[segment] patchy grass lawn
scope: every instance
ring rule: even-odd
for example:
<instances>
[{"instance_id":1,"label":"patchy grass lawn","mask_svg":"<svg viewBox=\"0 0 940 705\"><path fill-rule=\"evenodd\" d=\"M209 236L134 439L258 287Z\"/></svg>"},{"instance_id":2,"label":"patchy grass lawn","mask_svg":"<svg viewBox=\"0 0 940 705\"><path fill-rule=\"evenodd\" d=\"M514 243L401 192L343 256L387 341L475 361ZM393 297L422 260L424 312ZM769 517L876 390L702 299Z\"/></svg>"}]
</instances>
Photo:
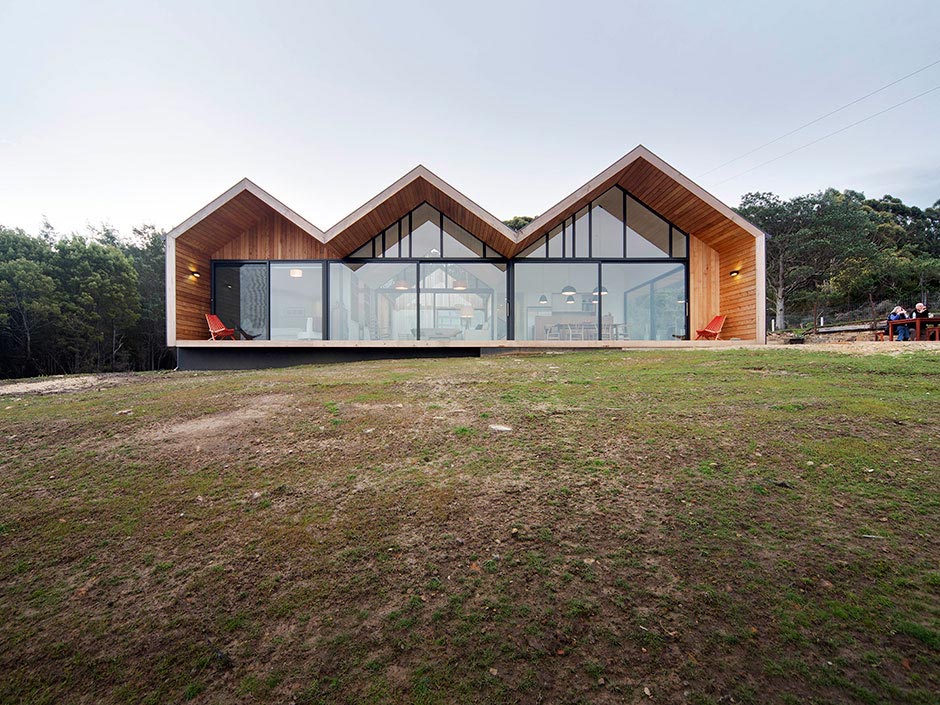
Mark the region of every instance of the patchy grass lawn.
<instances>
[{"instance_id":1,"label":"patchy grass lawn","mask_svg":"<svg viewBox=\"0 0 940 705\"><path fill-rule=\"evenodd\" d=\"M137 375L116 386L80 388L57 394L0 397L0 703L591 703L937 703L940 683L940 357L934 353L858 356L792 350L586 352L531 357L364 363L255 372Z\"/></svg>"}]
</instances>

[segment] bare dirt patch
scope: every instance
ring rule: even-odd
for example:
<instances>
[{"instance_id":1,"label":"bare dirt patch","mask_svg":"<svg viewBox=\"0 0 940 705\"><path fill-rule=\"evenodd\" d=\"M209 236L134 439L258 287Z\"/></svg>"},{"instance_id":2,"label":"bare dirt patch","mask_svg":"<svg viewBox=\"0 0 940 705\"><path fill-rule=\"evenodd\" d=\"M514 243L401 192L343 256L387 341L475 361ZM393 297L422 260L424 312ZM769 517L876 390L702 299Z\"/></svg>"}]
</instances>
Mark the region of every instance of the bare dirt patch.
<instances>
[{"instance_id":1,"label":"bare dirt patch","mask_svg":"<svg viewBox=\"0 0 940 705\"><path fill-rule=\"evenodd\" d=\"M246 398L240 407L229 411L221 412L144 431L139 435L142 441L182 440L205 440L222 435L237 438L244 427L257 425L261 421L269 419L288 409L291 396L284 394L272 394Z\"/></svg>"},{"instance_id":2,"label":"bare dirt patch","mask_svg":"<svg viewBox=\"0 0 940 705\"><path fill-rule=\"evenodd\" d=\"M110 387L140 380L140 376L131 374L120 373L116 374L86 375L70 375L38 378L34 380L5 383L0 383L0 397L27 394L58 394Z\"/></svg>"}]
</instances>

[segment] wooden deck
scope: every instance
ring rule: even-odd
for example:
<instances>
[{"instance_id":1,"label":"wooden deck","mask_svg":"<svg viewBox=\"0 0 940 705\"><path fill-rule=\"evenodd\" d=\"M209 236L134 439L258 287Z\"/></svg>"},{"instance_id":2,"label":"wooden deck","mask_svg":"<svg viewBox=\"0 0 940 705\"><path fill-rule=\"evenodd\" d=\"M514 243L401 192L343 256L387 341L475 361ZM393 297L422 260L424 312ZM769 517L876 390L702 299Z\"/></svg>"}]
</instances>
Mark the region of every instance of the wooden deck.
<instances>
[{"instance_id":1,"label":"wooden deck","mask_svg":"<svg viewBox=\"0 0 940 705\"><path fill-rule=\"evenodd\" d=\"M732 347L744 344L755 344L755 340L692 341L688 340L654 341L597 340L585 341L527 341L523 340L475 341L428 340L412 341L371 341L341 340L319 341L281 341L259 340L244 341L216 340L177 340L176 348L205 348L250 350L298 348L347 349L415 348L459 348L525 350L619 349L670 349Z\"/></svg>"}]
</instances>

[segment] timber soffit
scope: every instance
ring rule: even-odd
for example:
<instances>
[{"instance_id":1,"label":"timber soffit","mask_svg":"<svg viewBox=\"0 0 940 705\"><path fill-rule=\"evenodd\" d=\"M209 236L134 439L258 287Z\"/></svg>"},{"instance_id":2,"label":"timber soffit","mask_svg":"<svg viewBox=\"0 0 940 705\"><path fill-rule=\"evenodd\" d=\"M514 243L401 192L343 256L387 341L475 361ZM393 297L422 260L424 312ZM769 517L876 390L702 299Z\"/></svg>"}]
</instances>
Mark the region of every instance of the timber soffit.
<instances>
[{"instance_id":1,"label":"timber soffit","mask_svg":"<svg viewBox=\"0 0 940 705\"><path fill-rule=\"evenodd\" d=\"M743 230L758 239L765 237L762 231L643 146L639 145L585 184L537 217L520 231L514 231L497 218L422 165L416 167L326 231L320 229L246 178L239 182L170 231L167 237L176 239L246 190L311 236L325 244L332 240L389 199L417 180L422 179L476 216L507 240L508 244L516 246L536 231L555 224L555 220L573 204L598 190L639 159L644 160Z\"/></svg>"}]
</instances>

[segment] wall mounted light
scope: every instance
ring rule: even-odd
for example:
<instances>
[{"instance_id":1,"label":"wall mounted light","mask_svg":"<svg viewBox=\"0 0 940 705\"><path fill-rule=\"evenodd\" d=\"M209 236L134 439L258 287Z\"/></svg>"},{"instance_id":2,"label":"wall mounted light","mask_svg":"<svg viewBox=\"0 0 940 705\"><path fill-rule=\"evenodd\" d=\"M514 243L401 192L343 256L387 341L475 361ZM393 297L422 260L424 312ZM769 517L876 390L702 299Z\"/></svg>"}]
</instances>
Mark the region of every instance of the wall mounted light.
<instances>
[{"instance_id":1,"label":"wall mounted light","mask_svg":"<svg viewBox=\"0 0 940 705\"><path fill-rule=\"evenodd\" d=\"M738 276L740 273L740 271L738 270L732 270L729 274L729 276L733 278Z\"/></svg>"},{"instance_id":2,"label":"wall mounted light","mask_svg":"<svg viewBox=\"0 0 940 705\"><path fill-rule=\"evenodd\" d=\"M192 277L197 279L201 276L199 272L197 271L192 271L191 274Z\"/></svg>"},{"instance_id":3,"label":"wall mounted light","mask_svg":"<svg viewBox=\"0 0 940 705\"><path fill-rule=\"evenodd\" d=\"M547 297L544 293L539 297L538 302L538 304L543 305L547 305L549 302Z\"/></svg>"},{"instance_id":4,"label":"wall mounted light","mask_svg":"<svg viewBox=\"0 0 940 705\"><path fill-rule=\"evenodd\" d=\"M292 278L301 278L303 275L303 270L299 268L293 268L289 270L289 276Z\"/></svg>"}]
</instances>

